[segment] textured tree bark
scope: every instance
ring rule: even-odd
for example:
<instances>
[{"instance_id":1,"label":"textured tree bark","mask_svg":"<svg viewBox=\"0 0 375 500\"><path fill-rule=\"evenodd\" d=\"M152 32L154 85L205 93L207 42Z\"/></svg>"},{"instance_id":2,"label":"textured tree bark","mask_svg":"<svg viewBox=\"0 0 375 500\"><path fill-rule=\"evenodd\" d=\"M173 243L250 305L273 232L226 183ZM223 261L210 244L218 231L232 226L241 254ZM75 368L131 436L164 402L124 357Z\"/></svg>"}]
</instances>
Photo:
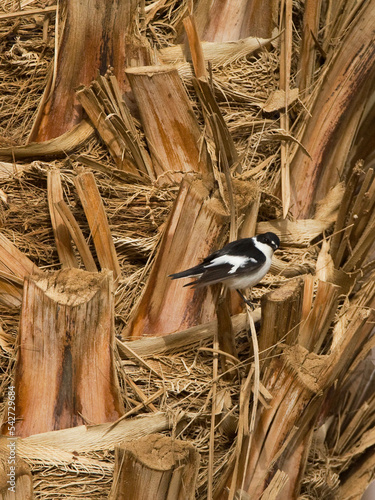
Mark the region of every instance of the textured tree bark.
<instances>
[{"instance_id":1,"label":"textured tree bark","mask_svg":"<svg viewBox=\"0 0 375 500\"><path fill-rule=\"evenodd\" d=\"M34 124L29 140L39 142L45 141L61 135L66 132L80 121L82 117L82 109L75 97L75 88L82 84L87 85L96 77L98 72L104 74L110 65L118 79L122 90L126 89L124 70L126 58L126 34L134 22L137 5L137 0L116 0L110 3L103 0L96 1L94 9L91 0L65 0L60 11L59 20L61 27L59 38L60 42L56 56L55 70L46 88L37 118Z\"/></svg>"},{"instance_id":2,"label":"textured tree bark","mask_svg":"<svg viewBox=\"0 0 375 500\"><path fill-rule=\"evenodd\" d=\"M276 4L275 0L214 0L210 2L202 1L198 2L195 12L199 34L202 40L215 42L230 41L235 41L250 36L268 38L272 36L272 30L275 26L273 16Z\"/></svg>"},{"instance_id":3,"label":"textured tree bark","mask_svg":"<svg viewBox=\"0 0 375 500\"><path fill-rule=\"evenodd\" d=\"M154 263L144 291L133 315L125 335L134 338L146 335L161 336L213 320L215 316L215 307L218 291L210 287L195 289L182 286L192 280L171 280L168 275L196 265L215 248L219 248L224 241L226 225L228 218L220 201L214 198L210 200L210 193L209 189L213 187L210 181L205 182L199 180L193 181L185 179L182 184L169 219Z\"/></svg>"},{"instance_id":4,"label":"textured tree bark","mask_svg":"<svg viewBox=\"0 0 375 500\"><path fill-rule=\"evenodd\" d=\"M23 417L16 424L16 436L24 437L33 434L91 423L101 423L115 420L123 414L123 408L113 359L114 330L113 289L111 272L91 273L76 269L68 269L36 278L29 277L25 279L15 375L15 385L17 414Z\"/></svg>"},{"instance_id":5,"label":"textured tree bark","mask_svg":"<svg viewBox=\"0 0 375 500\"><path fill-rule=\"evenodd\" d=\"M114 479L109 500L163 500L167 499L180 500L193 500L195 496L195 483L197 478L200 455L190 443L177 440L158 434L154 434L129 442L124 442L115 448L115 466Z\"/></svg>"},{"instance_id":6,"label":"textured tree bark","mask_svg":"<svg viewBox=\"0 0 375 500\"><path fill-rule=\"evenodd\" d=\"M321 0L307 0L305 3L305 10L303 20L303 29L300 53L298 78L297 82L300 92L307 91L309 94L312 90L311 85L313 80L316 58L316 44L314 38L318 37L319 24L321 4Z\"/></svg>"},{"instance_id":7,"label":"textured tree bark","mask_svg":"<svg viewBox=\"0 0 375 500\"><path fill-rule=\"evenodd\" d=\"M271 358L271 352L278 342L282 342L292 346L295 343L298 335L300 321L302 310L302 304L304 289L304 283L301 277L290 281L278 289L263 296L261 301L262 307L261 306L262 313L261 328L259 336L259 348L261 359L265 359L267 364L267 358Z\"/></svg>"},{"instance_id":8,"label":"textured tree bark","mask_svg":"<svg viewBox=\"0 0 375 500\"><path fill-rule=\"evenodd\" d=\"M118 260L114 244L109 227L107 218L102 200L92 172L85 172L80 174L74 179L75 185L87 219L94 243L98 259L102 268L112 271L116 286L121 273L121 269Z\"/></svg>"},{"instance_id":9,"label":"textured tree bark","mask_svg":"<svg viewBox=\"0 0 375 500\"><path fill-rule=\"evenodd\" d=\"M371 0L365 4L352 23L349 30L328 71L312 108L301 141L310 156L308 156L299 148L293 159L290 167L291 179L291 211L296 218L306 218L312 215L315 203L323 199L331 188L337 184L345 173L348 154L359 124L364 105L369 92L374 91L375 71L375 45L373 41L375 30L374 16L375 0Z\"/></svg>"},{"instance_id":10,"label":"textured tree bark","mask_svg":"<svg viewBox=\"0 0 375 500\"><path fill-rule=\"evenodd\" d=\"M205 143L202 139L202 133L183 85L175 68L168 66L135 67L125 71L129 80L140 114L143 127L151 155L156 175L159 179L159 184L168 184L181 181L185 172L192 172L209 173L211 164Z\"/></svg>"}]
</instances>

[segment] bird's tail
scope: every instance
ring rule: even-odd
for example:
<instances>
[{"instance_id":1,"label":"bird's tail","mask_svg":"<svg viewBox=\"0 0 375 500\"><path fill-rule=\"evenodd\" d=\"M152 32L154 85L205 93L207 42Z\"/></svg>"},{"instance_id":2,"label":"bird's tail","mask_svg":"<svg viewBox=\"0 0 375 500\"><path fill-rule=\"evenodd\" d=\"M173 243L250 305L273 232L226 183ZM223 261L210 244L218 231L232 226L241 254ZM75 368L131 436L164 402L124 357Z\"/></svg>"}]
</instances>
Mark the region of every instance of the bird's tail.
<instances>
[{"instance_id":1,"label":"bird's tail","mask_svg":"<svg viewBox=\"0 0 375 500\"><path fill-rule=\"evenodd\" d=\"M180 272L169 275L170 279L176 279L188 277L193 277L201 275L204 271L204 269L202 265L198 265L196 266Z\"/></svg>"}]
</instances>

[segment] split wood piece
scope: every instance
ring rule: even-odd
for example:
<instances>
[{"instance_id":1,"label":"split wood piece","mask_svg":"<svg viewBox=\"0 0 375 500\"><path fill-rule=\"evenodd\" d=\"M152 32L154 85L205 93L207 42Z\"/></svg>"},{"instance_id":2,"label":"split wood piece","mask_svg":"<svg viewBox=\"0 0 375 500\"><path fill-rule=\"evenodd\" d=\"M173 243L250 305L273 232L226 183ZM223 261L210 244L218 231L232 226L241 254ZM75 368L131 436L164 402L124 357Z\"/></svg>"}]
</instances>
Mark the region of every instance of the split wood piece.
<instances>
[{"instance_id":1,"label":"split wood piece","mask_svg":"<svg viewBox=\"0 0 375 500\"><path fill-rule=\"evenodd\" d=\"M269 407L263 409L257 420L251 447L248 456L249 436L244 439L241 450L237 480L237 488L242 487L249 494L250 498L260 498L268 483L272 480L277 468L283 469L284 460L292 455L292 450L300 450L306 434L309 434L319 411L322 397L321 386L318 382L321 371L327 361L297 345L290 347L286 347L284 356L272 359L265 374L266 388L272 393L273 398ZM226 482L228 488L231 483L231 473ZM217 491L215 498L220 499L222 492ZM299 466L302 470L304 465L299 461Z\"/></svg>"},{"instance_id":2,"label":"split wood piece","mask_svg":"<svg viewBox=\"0 0 375 500\"><path fill-rule=\"evenodd\" d=\"M170 66L151 66L126 69L126 73L138 106L144 131L151 155L156 175L159 179L159 184L168 184L181 181L184 172L191 172L210 173L211 163L205 142L190 102L176 69Z\"/></svg>"},{"instance_id":3,"label":"split wood piece","mask_svg":"<svg viewBox=\"0 0 375 500\"><path fill-rule=\"evenodd\" d=\"M297 439L288 446L283 457L282 469L286 479L280 496L274 496L269 500L284 499L298 499L300 495L301 483L304 478L308 456L311 451L311 447L314 430L313 420L310 429L308 429L306 433L301 436L297 436ZM279 471L277 471L273 477L271 482L276 478ZM262 495L262 500L268 496Z\"/></svg>"},{"instance_id":4,"label":"split wood piece","mask_svg":"<svg viewBox=\"0 0 375 500\"><path fill-rule=\"evenodd\" d=\"M107 271L100 273L90 273L77 269L66 269L41 277L29 277L25 279L15 375L16 409L22 419L16 422L16 434L21 437L84 424L114 421L122 415L123 407L114 364L113 350L114 342L114 318L113 285L111 273Z\"/></svg>"},{"instance_id":5,"label":"split wood piece","mask_svg":"<svg viewBox=\"0 0 375 500\"><path fill-rule=\"evenodd\" d=\"M345 220L345 229L342 233L342 237L341 242L336 252L335 259L338 264L337 267L343 265L348 256L352 254L356 245L364 230L368 225L372 215L372 211L374 200L375 183L373 177L373 169L370 168L366 173L363 180L359 185L359 190L355 197L353 197L352 202L348 208Z\"/></svg>"},{"instance_id":6,"label":"split wood piece","mask_svg":"<svg viewBox=\"0 0 375 500\"><path fill-rule=\"evenodd\" d=\"M107 117L107 114L102 104L96 96L91 84L91 87L80 86L77 90L76 94L78 100L82 106L107 147L116 164L117 168L133 174L134 175L138 175L138 171L134 163L126 152L126 148L124 142L115 127Z\"/></svg>"},{"instance_id":7,"label":"split wood piece","mask_svg":"<svg viewBox=\"0 0 375 500\"><path fill-rule=\"evenodd\" d=\"M291 209L295 217L305 218L311 215L315 204L325 196L329 189L337 183L340 178L344 176L347 157L360 120L370 86L374 80L375 74L373 39L375 30L373 20L374 0L364 4L356 13L337 52L328 69L323 83L308 117L301 141L309 153L309 158L299 147L291 163Z\"/></svg>"},{"instance_id":8,"label":"split wood piece","mask_svg":"<svg viewBox=\"0 0 375 500\"><path fill-rule=\"evenodd\" d=\"M184 350L202 342L213 338L217 331L217 321L215 320L208 323L195 326L183 331L176 332L162 337L147 337L129 342L122 342L118 339L116 339L118 349L122 358L131 358L131 354L128 347L138 356L151 357L178 350ZM248 317L247 313L241 313L231 317L232 327L235 336L243 330L249 329ZM255 324L261 320L261 312L259 307L252 312L252 316ZM145 368L150 369L150 367Z\"/></svg>"},{"instance_id":9,"label":"split wood piece","mask_svg":"<svg viewBox=\"0 0 375 500\"><path fill-rule=\"evenodd\" d=\"M303 19L303 27L299 61L299 67L297 75L297 85L301 92L311 93L316 61L316 53L317 49L316 45L316 41L318 37L319 24L320 20L321 0L306 0L305 5Z\"/></svg>"},{"instance_id":10,"label":"split wood piece","mask_svg":"<svg viewBox=\"0 0 375 500\"><path fill-rule=\"evenodd\" d=\"M74 253L70 234L63 219L54 205L63 200L63 191L62 189L60 172L57 168L52 170L48 171L47 180L47 191L49 211L55 239L56 246L62 268L79 268L78 263Z\"/></svg>"},{"instance_id":11,"label":"split wood piece","mask_svg":"<svg viewBox=\"0 0 375 500\"><path fill-rule=\"evenodd\" d=\"M0 301L6 305L12 307L20 307L22 300L22 289L24 278L31 274L42 274L42 272L27 256L13 245L4 235L0 233Z\"/></svg>"},{"instance_id":12,"label":"split wood piece","mask_svg":"<svg viewBox=\"0 0 375 500\"><path fill-rule=\"evenodd\" d=\"M191 15L184 18L183 23L185 31L187 35L192 62L196 78L200 78L207 79L207 73L205 61L203 52L203 48L198 34L194 17L195 16Z\"/></svg>"},{"instance_id":13,"label":"split wood piece","mask_svg":"<svg viewBox=\"0 0 375 500\"><path fill-rule=\"evenodd\" d=\"M192 444L158 434L154 434L129 442L124 442L115 448L115 467L113 485L109 496L109 500L164 500L168 498L175 500L193 500L195 496L195 487L200 459L200 455Z\"/></svg>"},{"instance_id":14,"label":"split wood piece","mask_svg":"<svg viewBox=\"0 0 375 500\"><path fill-rule=\"evenodd\" d=\"M295 344L298 336L299 324L302 312L304 288L304 281L301 277L289 281L284 285L277 289L264 295L261 300L262 317L259 338L259 349L263 367L268 364L267 359L271 359L272 355L272 350L280 343L291 345Z\"/></svg>"},{"instance_id":15,"label":"split wood piece","mask_svg":"<svg viewBox=\"0 0 375 500\"><path fill-rule=\"evenodd\" d=\"M113 71L119 80L120 88L125 89L125 78L123 71L125 64L125 41L132 28L137 10L137 2L133 0L129 2L119 2L108 7L107 2L99 2L94 9L90 0L68 0L64 5L64 9L59 9L59 25L61 29L54 70L46 87L30 137L31 141L41 142L61 135L78 123L82 118L82 109L76 101L75 90L79 85L88 85L96 76L99 71L104 73L109 66L113 67Z\"/></svg>"},{"instance_id":16,"label":"split wood piece","mask_svg":"<svg viewBox=\"0 0 375 500\"><path fill-rule=\"evenodd\" d=\"M284 93L284 112L280 114L280 126L285 132L289 136L289 106L290 84L291 63L292 53L292 32L293 28L292 21L292 0L285 0L282 5L282 11L280 15L280 88ZM289 210L291 197L290 192L290 145L288 141L281 141L281 194L283 210L283 218L286 218Z\"/></svg>"},{"instance_id":17,"label":"split wood piece","mask_svg":"<svg viewBox=\"0 0 375 500\"><path fill-rule=\"evenodd\" d=\"M198 179L194 181L186 178L182 183L164 232L160 246L144 291L136 307L124 336L135 338L146 335L153 336L159 336L186 329L195 325L211 321L215 316L215 306L218 292L209 286L195 289L183 286L191 280L170 280L169 275L193 266L215 249L221 247L224 241L226 225L228 218L222 205L217 198L210 198L210 191L213 187L210 180L205 182Z\"/></svg>"},{"instance_id":18,"label":"split wood piece","mask_svg":"<svg viewBox=\"0 0 375 500\"><path fill-rule=\"evenodd\" d=\"M85 267L88 272L98 272L95 262L91 253L88 245L78 224L67 204L61 199L55 206L56 209L64 223L72 238L82 259L83 263Z\"/></svg>"},{"instance_id":19,"label":"split wood piece","mask_svg":"<svg viewBox=\"0 0 375 500\"><path fill-rule=\"evenodd\" d=\"M194 13L197 21L198 31L202 39L213 42L234 41L250 36L267 38L271 37L273 29L276 23L276 8L278 4L273 0L257 0L253 1L245 0L237 1L234 5L231 0L215 0L208 3L204 1L197 2Z\"/></svg>"},{"instance_id":20,"label":"split wood piece","mask_svg":"<svg viewBox=\"0 0 375 500\"><path fill-rule=\"evenodd\" d=\"M119 88L118 81L114 76L106 77L99 76L96 80L92 82L89 87L81 86L77 91L77 97L81 103L94 125L100 135L107 146L119 169L127 172L138 177L140 176L149 178L154 181L154 172L150 157L142 143L133 121L130 111L122 98L122 94Z\"/></svg>"},{"instance_id":21,"label":"split wood piece","mask_svg":"<svg viewBox=\"0 0 375 500\"><path fill-rule=\"evenodd\" d=\"M337 497L339 498L357 500L366 499L370 500L374 497L375 484L373 480L374 478L375 462L375 454L373 448L371 448L365 453L364 453L360 460L355 461L353 465L349 469L345 471L345 477L341 482ZM364 494L369 486L369 491Z\"/></svg>"},{"instance_id":22,"label":"split wood piece","mask_svg":"<svg viewBox=\"0 0 375 500\"><path fill-rule=\"evenodd\" d=\"M208 80L207 75L201 42L199 38L193 16L189 16L184 19L184 25L188 38L189 46L196 78L193 79L193 83L200 102L203 109L205 121L212 134L216 147L219 163L224 163L223 154L226 159L226 170L221 164L221 171L228 172L233 163L238 160L238 155L234 143L224 119L219 108ZM227 182L228 192L230 187L230 182Z\"/></svg>"},{"instance_id":23,"label":"split wood piece","mask_svg":"<svg viewBox=\"0 0 375 500\"><path fill-rule=\"evenodd\" d=\"M375 318L374 306L375 302L375 285L373 280L358 292L351 305L335 327L330 355L321 356L309 352L301 345L285 346L282 358L275 358L271 361L264 377L265 387L274 395L270 407L263 410L258 419L255 431L258 440L253 442L248 461L245 460L248 446L245 442L241 456L242 466L240 477L244 477L245 490L253 498L258 498L272 477L274 467L283 468L284 462L288 462L295 452L301 448L301 443L305 440L321 410L321 397L335 382L339 383L355 368L358 357L363 360L363 349L368 353L367 341L372 331ZM300 467L304 468L301 455Z\"/></svg>"},{"instance_id":24,"label":"split wood piece","mask_svg":"<svg viewBox=\"0 0 375 500\"><path fill-rule=\"evenodd\" d=\"M309 351L318 353L325 339L327 333L335 316L341 291L340 287L328 282L319 281L316 296L311 310L306 320L300 326L298 337L298 343Z\"/></svg>"},{"instance_id":25,"label":"split wood piece","mask_svg":"<svg viewBox=\"0 0 375 500\"><path fill-rule=\"evenodd\" d=\"M12 440L2 438L0 448L0 499L5 500L19 499L26 500L33 500L34 498L33 480L31 470L28 464L18 456L16 445L16 439Z\"/></svg>"},{"instance_id":26,"label":"split wood piece","mask_svg":"<svg viewBox=\"0 0 375 500\"><path fill-rule=\"evenodd\" d=\"M20 146L4 147L0 148L0 158L11 160L34 159L41 158L45 159L48 158L65 157L70 153L78 149L95 134L94 128L92 126L88 121L82 120L81 122L59 137L43 142L43 144L32 142L24 146Z\"/></svg>"},{"instance_id":27,"label":"split wood piece","mask_svg":"<svg viewBox=\"0 0 375 500\"><path fill-rule=\"evenodd\" d=\"M287 483L288 485L289 478L288 474L283 471L278 470L275 474L267 487L264 491L262 495L262 500L275 500L281 497L278 495L282 492L283 496L286 496L284 488ZM244 497L243 500L250 500L250 498L246 492L247 497ZM289 496L288 498L293 498Z\"/></svg>"},{"instance_id":28,"label":"split wood piece","mask_svg":"<svg viewBox=\"0 0 375 500\"><path fill-rule=\"evenodd\" d=\"M115 285L117 285L121 272L115 248L104 207L94 176L91 172L84 172L75 177L74 182L88 222L99 261L102 269L107 269L113 272Z\"/></svg>"},{"instance_id":29,"label":"split wood piece","mask_svg":"<svg viewBox=\"0 0 375 500\"><path fill-rule=\"evenodd\" d=\"M117 129L121 134L130 151L139 171L144 173L152 180L154 180L154 171L150 156L148 152L144 146L136 127L130 110L124 100L117 80L115 76L111 75L107 79L99 76L98 81L105 95L109 97L110 104L114 107L113 114L109 118L114 120L114 126L117 122ZM108 105L108 99L105 99L105 103Z\"/></svg>"}]
</instances>

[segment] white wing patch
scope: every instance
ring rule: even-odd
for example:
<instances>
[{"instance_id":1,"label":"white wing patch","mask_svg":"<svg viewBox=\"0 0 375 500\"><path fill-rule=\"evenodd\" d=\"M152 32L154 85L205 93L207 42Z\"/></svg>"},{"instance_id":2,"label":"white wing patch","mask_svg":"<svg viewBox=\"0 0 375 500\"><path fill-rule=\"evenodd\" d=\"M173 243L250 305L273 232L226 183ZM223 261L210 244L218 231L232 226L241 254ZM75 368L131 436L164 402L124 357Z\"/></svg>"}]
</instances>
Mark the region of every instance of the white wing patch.
<instances>
[{"instance_id":1,"label":"white wing patch","mask_svg":"<svg viewBox=\"0 0 375 500\"><path fill-rule=\"evenodd\" d=\"M210 264L203 266L207 268L218 266L224 264L228 264L232 266L232 269L227 274L232 274L236 272L238 268L245 266L249 261L257 262L254 259L242 256L222 255L212 260Z\"/></svg>"}]
</instances>

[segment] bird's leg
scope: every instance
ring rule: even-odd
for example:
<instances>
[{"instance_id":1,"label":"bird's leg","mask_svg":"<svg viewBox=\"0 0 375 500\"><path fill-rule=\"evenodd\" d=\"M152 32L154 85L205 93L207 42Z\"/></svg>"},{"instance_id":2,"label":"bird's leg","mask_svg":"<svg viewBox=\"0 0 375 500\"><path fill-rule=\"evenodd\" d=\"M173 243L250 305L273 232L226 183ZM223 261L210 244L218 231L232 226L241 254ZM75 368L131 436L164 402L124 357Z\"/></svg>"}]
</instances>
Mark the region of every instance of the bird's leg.
<instances>
[{"instance_id":1,"label":"bird's leg","mask_svg":"<svg viewBox=\"0 0 375 500\"><path fill-rule=\"evenodd\" d=\"M237 292L243 300L245 304L247 304L251 309L253 312L254 308L255 308L250 299L246 299L245 297L239 289L236 289Z\"/></svg>"}]
</instances>

